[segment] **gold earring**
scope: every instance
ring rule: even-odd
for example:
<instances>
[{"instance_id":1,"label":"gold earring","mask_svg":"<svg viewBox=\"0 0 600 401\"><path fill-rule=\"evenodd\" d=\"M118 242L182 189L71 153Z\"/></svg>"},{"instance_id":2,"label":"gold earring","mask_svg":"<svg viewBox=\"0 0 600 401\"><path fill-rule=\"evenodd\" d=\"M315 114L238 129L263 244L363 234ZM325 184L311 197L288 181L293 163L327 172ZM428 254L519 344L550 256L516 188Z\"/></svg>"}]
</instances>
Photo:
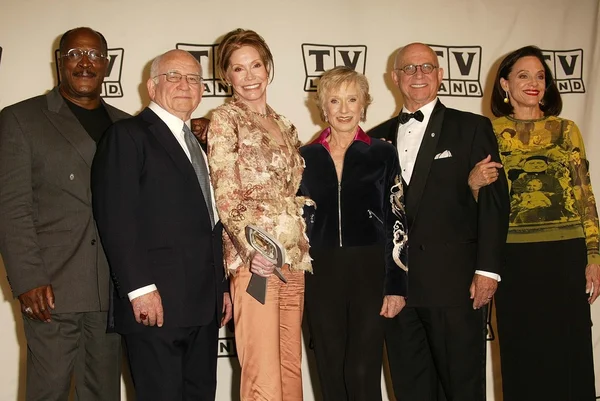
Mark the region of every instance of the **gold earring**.
<instances>
[{"instance_id":1,"label":"gold earring","mask_svg":"<svg viewBox=\"0 0 600 401\"><path fill-rule=\"evenodd\" d=\"M324 118L325 122L328 122L328 118L327 114L324 114Z\"/></svg>"},{"instance_id":2,"label":"gold earring","mask_svg":"<svg viewBox=\"0 0 600 401\"><path fill-rule=\"evenodd\" d=\"M361 111L361 120L364 120L365 118L365 112L363 108Z\"/></svg>"},{"instance_id":3,"label":"gold earring","mask_svg":"<svg viewBox=\"0 0 600 401\"><path fill-rule=\"evenodd\" d=\"M509 96L507 91L505 89L505 98L503 100L504 103L507 104L508 104L510 100L509 101Z\"/></svg>"}]
</instances>

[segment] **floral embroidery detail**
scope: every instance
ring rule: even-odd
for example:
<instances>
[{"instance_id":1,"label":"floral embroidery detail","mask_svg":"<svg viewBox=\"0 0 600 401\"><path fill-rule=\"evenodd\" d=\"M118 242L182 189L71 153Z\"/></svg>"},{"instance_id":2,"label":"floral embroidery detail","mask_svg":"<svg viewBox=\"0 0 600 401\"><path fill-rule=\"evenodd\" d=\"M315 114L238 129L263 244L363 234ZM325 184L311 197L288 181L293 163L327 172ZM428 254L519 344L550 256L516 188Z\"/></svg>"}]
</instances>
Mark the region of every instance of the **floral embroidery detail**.
<instances>
[{"instance_id":1,"label":"floral embroidery detail","mask_svg":"<svg viewBox=\"0 0 600 401\"><path fill-rule=\"evenodd\" d=\"M395 184L391 188L390 200L393 212L398 218L394 224L393 229L393 251L392 255L393 259L398 266L405 271L408 271L407 260L407 250L408 236L406 228L403 223L405 214L404 199L403 187L401 178L397 175L394 179Z\"/></svg>"},{"instance_id":2,"label":"floral embroidery detail","mask_svg":"<svg viewBox=\"0 0 600 401\"><path fill-rule=\"evenodd\" d=\"M218 213L225 229L224 238L224 255L227 269L230 273L241 267L248 267L253 251L245 239L245 227L250 224L260 227L276 237L286 250L287 261L294 270L311 270L308 241L305 232L305 223L299 205L307 203L308 199L296 196L304 168L304 161L298 151L300 145L296 128L287 119L268 108L280 130L285 142L283 149L262 126L256 116L251 113L246 105L235 97L232 102L219 107L214 111L208 133L208 156Z\"/></svg>"}]
</instances>

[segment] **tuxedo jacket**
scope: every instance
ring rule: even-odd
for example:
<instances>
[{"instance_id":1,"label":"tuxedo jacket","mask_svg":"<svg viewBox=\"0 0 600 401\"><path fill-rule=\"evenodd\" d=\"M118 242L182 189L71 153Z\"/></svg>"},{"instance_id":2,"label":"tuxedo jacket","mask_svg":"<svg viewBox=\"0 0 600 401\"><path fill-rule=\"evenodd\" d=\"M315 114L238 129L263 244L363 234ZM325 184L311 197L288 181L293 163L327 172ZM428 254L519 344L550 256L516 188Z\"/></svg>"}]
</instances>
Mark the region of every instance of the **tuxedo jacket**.
<instances>
[{"instance_id":1,"label":"tuxedo jacket","mask_svg":"<svg viewBox=\"0 0 600 401\"><path fill-rule=\"evenodd\" d=\"M108 310L109 274L107 261L101 246L93 217L90 184L90 171L97 144L87 133L60 94L57 87L45 95L34 97L5 108L0 113L0 249L14 297L36 287L51 284L55 295L55 313L103 311ZM112 122L129 117L129 115L103 102Z\"/></svg>"},{"instance_id":2,"label":"tuxedo jacket","mask_svg":"<svg viewBox=\"0 0 600 401\"><path fill-rule=\"evenodd\" d=\"M406 211L408 222L408 306L441 307L463 306L471 303L469 289L475 270L479 270L501 274L508 225L509 201L505 174L501 170L496 182L479 190L478 202L473 197L468 184L468 177L472 168L489 154L493 160L499 162L498 146L490 121L483 116L448 108L438 101L429 120L417 157L410 183L405 190ZM371 130L369 134L374 137L386 139L397 145L398 118L394 117Z\"/></svg>"},{"instance_id":3,"label":"tuxedo jacket","mask_svg":"<svg viewBox=\"0 0 600 401\"><path fill-rule=\"evenodd\" d=\"M200 185L191 163L167 125L150 109L146 108L138 116L118 122L108 130L99 144L92 168L92 185L94 214L107 256L115 289L114 312L114 325L117 332L126 333L151 329L135 321L128 293L144 286L155 284L162 299L164 314L164 327L191 327L205 325L221 313L223 293L226 286L222 256L222 226L219 222L213 229Z\"/></svg>"}]
</instances>

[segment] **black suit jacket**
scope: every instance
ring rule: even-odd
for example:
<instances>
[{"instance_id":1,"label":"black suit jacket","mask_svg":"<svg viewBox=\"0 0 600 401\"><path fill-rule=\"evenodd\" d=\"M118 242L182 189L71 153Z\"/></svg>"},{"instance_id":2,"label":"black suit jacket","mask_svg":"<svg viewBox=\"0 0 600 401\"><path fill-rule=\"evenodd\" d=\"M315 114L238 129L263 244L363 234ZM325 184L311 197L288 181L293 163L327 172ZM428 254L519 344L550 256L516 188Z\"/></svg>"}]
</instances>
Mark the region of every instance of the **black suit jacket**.
<instances>
[{"instance_id":1,"label":"black suit jacket","mask_svg":"<svg viewBox=\"0 0 600 401\"><path fill-rule=\"evenodd\" d=\"M409 267L407 305L412 306L438 307L461 306L471 303L469 289L475 269L501 274L508 225L509 201L505 174L502 170L496 183L480 189L478 201L474 199L468 186L468 176L475 164L490 154L493 160L499 162L498 147L491 123L487 118L474 114L447 108L439 100L432 113L421 144L410 183L406 188L405 195L409 234ZM369 134L374 137L389 139L396 146L399 119L395 117L372 129ZM435 159L437 155L447 150L451 153L451 157Z\"/></svg>"},{"instance_id":2,"label":"black suit jacket","mask_svg":"<svg viewBox=\"0 0 600 401\"><path fill-rule=\"evenodd\" d=\"M137 116L114 124L107 132L98 146L92 169L93 210L108 259L115 288L114 321L116 331L123 333L147 329L143 325L136 323L127 294L136 289L156 283L161 296L164 310L164 327L189 327L205 325L221 313L222 295L225 288L222 254L222 227L220 223L212 228L202 192L193 168L182 148L164 122L151 109L145 109Z\"/></svg>"}]
</instances>

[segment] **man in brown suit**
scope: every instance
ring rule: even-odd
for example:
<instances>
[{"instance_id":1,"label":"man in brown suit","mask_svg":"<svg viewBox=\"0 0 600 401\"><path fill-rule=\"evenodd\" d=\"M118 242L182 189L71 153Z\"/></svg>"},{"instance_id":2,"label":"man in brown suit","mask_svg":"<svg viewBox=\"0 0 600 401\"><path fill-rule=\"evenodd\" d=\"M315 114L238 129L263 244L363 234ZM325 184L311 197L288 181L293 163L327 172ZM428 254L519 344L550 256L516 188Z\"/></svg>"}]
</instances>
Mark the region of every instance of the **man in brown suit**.
<instances>
[{"instance_id":1,"label":"man in brown suit","mask_svg":"<svg viewBox=\"0 0 600 401\"><path fill-rule=\"evenodd\" d=\"M35 97L5 108L0 114L0 249L14 296L18 297L24 318L24 328L27 341L27 400L67 400L72 376L74 376L76 399L113 401L120 399L120 336L115 333L106 334L109 290L109 270L93 218L90 184L90 170L97 142L112 122L128 117L126 113L108 105L100 97L102 83L108 69L107 42L101 34L89 28L76 28L65 33L60 40L60 85L44 95Z\"/></svg>"}]
</instances>

